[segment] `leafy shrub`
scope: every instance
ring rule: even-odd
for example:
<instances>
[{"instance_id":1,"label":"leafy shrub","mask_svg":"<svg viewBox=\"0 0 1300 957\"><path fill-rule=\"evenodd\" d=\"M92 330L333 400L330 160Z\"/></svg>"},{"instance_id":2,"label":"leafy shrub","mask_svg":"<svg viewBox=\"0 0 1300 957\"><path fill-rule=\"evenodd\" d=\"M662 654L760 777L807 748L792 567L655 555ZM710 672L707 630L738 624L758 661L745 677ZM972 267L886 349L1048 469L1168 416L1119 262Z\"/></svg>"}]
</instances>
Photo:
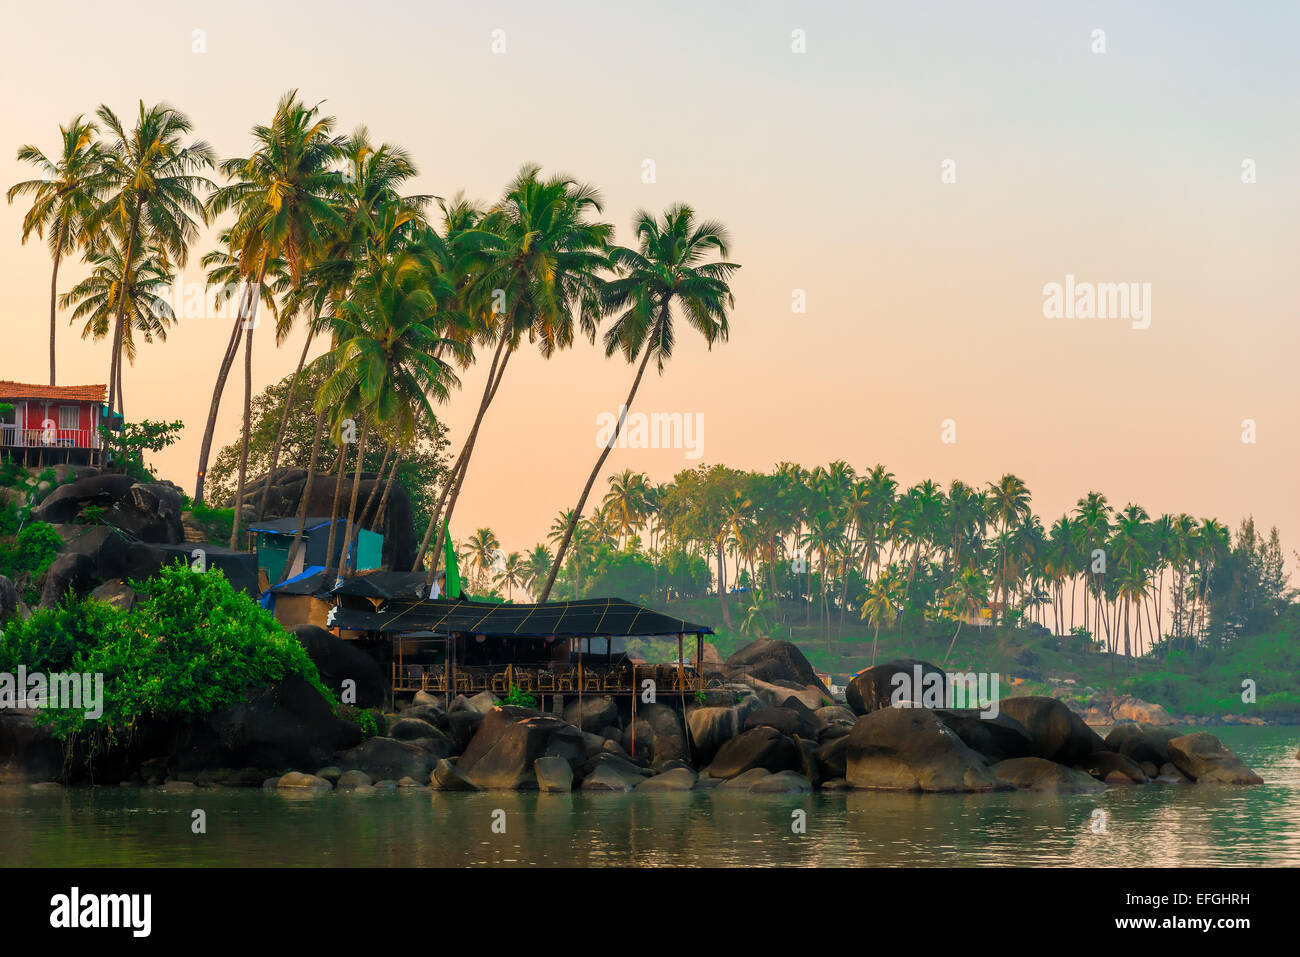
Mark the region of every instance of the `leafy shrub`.
<instances>
[{"instance_id":1,"label":"leafy shrub","mask_svg":"<svg viewBox=\"0 0 1300 957\"><path fill-rule=\"evenodd\" d=\"M104 677L104 714L97 722L87 722L81 711L48 711L41 714L59 738L87 732L106 743L128 737L141 718L148 716L164 719L198 717L236 703L252 690L274 684L295 673L309 682L329 701L335 702L300 643L251 598L234 590L218 568L197 574L182 562L166 567L146 583L132 582L142 600L130 613L90 599L68 598L61 607L38 612L27 621L12 623L0 638L0 670L11 670L24 663L29 671L102 673Z\"/></svg>"},{"instance_id":2,"label":"leafy shrub","mask_svg":"<svg viewBox=\"0 0 1300 957\"><path fill-rule=\"evenodd\" d=\"M536 708L538 704L537 699L529 693L518 687L512 687L503 701L504 704L513 705L530 708Z\"/></svg>"}]
</instances>

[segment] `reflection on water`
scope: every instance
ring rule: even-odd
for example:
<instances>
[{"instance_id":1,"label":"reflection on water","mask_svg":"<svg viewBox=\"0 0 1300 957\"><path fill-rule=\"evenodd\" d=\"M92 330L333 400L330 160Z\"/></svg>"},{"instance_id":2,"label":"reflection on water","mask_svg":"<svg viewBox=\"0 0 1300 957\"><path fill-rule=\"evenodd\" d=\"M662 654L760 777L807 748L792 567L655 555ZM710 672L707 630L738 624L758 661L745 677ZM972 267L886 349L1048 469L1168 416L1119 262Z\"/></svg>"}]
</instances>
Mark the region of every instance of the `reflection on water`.
<instances>
[{"instance_id":1,"label":"reflection on water","mask_svg":"<svg viewBox=\"0 0 1300 957\"><path fill-rule=\"evenodd\" d=\"M1225 728L1214 731L1267 781L1258 787L1155 785L1059 798L1023 793L984 795L929 795L868 792L759 797L718 791L658 795L497 793L459 794L415 790L359 795L332 793L304 801L258 791L213 790L179 793L130 788L47 790L0 786L0 863L7 866L281 866L649 865L916 866L1035 865L1111 866L1194 865L1300 865L1300 728ZM192 811L206 811L207 834L191 834ZM792 833L792 813L807 812L807 834ZM493 811L505 811L506 834L493 833ZM1105 811L1105 831L1095 832L1096 809Z\"/></svg>"}]
</instances>

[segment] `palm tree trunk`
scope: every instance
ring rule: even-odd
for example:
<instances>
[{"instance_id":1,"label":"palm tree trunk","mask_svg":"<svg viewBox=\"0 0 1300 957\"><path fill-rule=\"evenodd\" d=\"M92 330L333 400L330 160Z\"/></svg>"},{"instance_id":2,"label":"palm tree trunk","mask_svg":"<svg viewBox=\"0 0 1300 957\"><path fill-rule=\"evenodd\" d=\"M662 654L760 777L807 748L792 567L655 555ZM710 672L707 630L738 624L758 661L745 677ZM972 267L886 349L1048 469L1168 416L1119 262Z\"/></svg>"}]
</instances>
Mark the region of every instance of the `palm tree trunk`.
<instances>
[{"instance_id":1,"label":"palm tree trunk","mask_svg":"<svg viewBox=\"0 0 1300 957\"><path fill-rule=\"evenodd\" d=\"M244 496L250 440L251 423L253 331L250 327L245 338L245 375L241 448L238 469L236 494L230 548L236 550L244 506Z\"/></svg>"},{"instance_id":2,"label":"palm tree trunk","mask_svg":"<svg viewBox=\"0 0 1300 957\"><path fill-rule=\"evenodd\" d=\"M107 406L111 410L116 406L116 371L120 364L127 291L129 286L130 271L141 210L141 202L138 198L133 211L124 254L121 281L113 332L114 342L111 355L110 366L109 393Z\"/></svg>"},{"instance_id":3,"label":"palm tree trunk","mask_svg":"<svg viewBox=\"0 0 1300 957\"><path fill-rule=\"evenodd\" d=\"M962 623L961 619L959 618L956 631L955 631L948 650L943 661L943 665L946 665L953 649L958 635L961 629Z\"/></svg>"},{"instance_id":4,"label":"palm tree trunk","mask_svg":"<svg viewBox=\"0 0 1300 957\"><path fill-rule=\"evenodd\" d=\"M506 366L514 351L512 347L503 353L494 381L485 395L473 427L466 441L460 473L448 499L445 513L441 522L442 531L438 537L440 541L449 527L477 440L482 421L487 410L494 398L502 380ZM431 587L438 569L438 564L442 554L441 549L435 549L426 581L426 585Z\"/></svg>"},{"instance_id":5,"label":"palm tree trunk","mask_svg":"<svg viewBox=\"0 0 1300 957\"><path fill-rule=\"evenodd\" d=\"M604 463L615 446L624 422L640 384L652 353L653 336L646 343L642 359L611 436L599 455L580 496L562 540L557 549L557 555L542 591L540 602L545 602L548 598L587 499ZM663 309L667 312L667 303Z\"/></svg>"},{"instance_id":6,"label":"palm tree trunk","mask_svg":"<svg viewBox=\"0 0 1300 957\"><path fill-rule=\"evenodd\" d=\"M355 562L351 561L352 534L364 458L364 454L369 425L370 415L363 418L357 458L353 479L339 569L342 575L349 577L355 572Z\"/></svg>"},{"instance_id":7,"label":"palm tree trunk","mask_svg":"<svg viewBox=\"0 0 1300 957\"><path fill-rule=\"evenodd\" d=\"M220 403L230 370L237 355L241 336L252 310L267 267L267 261L264 256L255 285L247 285L242 296L234 328L215 383L205 430L201 446L197 472L194 500L196 504L202 503L205 479ZM253 329L248 329L250 337Z\"/></svg>"},{"instance_id":8,"label":"palm tree trunk","mask_svg":"<svg viewBox=\"0 0 1300 957\"><path fill-rule=\"evenodd\" d=\"M449 473L441 495L432 513L415 562L411 571L418 571L423 563L431 542L434 530L438 527L443 508L454 488L458 493L460 481L466 469L478 427L495 392L494 379L499 384L498 372L504 372L505 361L509 358L509 352L502 358L508 339L503 336L497 347L490 365L483 395L474 425ZM434 558L429 570L429 578L426 584L431 587L437 569L438 555L441 550L440 545L434 549ZM439 535L439 544L444 536Z\"/></svg>"},{"instance_id":9,"label":"palm tree trunk","mask_svg":"<svg viewBox=\"0 0 1300 957\"><path fill-rule=\"evenodd\" d=\"M329 535L327 541L326 563L324 569L326 579L334 570L334 545L336 538L336 522L344 472L346 465L346 444L341 444L338 460L335 485L331 507Z\"/></svg>"},{"instance_id":10,"label":"palm tree trunk","mask_svg":"<svg viewBox=\"0 0 1300 957\"><path fill-rule=\"evenodd\" d=\"M375 526L381 525L386 515L386 508L396 475L407 447L398 449L388 476L376 513L374 521Z\"/></svg>"},{"instance_id":11,"label":"palm tree trunk","mask_svg":"<svg viewBox=\"0 0 1300 957\"><path fill-rule=\"evenodd\" d=\"M356 518L355 537L359 539L359 534L365 520L366 515L371 513L371 508L374 504L382 482L385 469L394 449L394 443L388 443L385 448L385 453L365 503ZM358 569L354 567L349 570L348 577L352 577ZM350 535L348 540L350 549L353 539ZM376 523L373 517L371 521L372 528Z\"/></svg>"},{"instance_id":12,"label":"palm tree trunk","mask_svg":"<svg viewBox=\"0 0 1300 957\"><path fill-rule=\"evenodd\" d=\"M302 371L314 334L310 328L286 396L280 423L270 460L256 516L259 521L264 517L270 487L276 473L280 454L298 381Z\"/></svg>"},{"instance_id":13,"label":"palm tree trunk","mask_svg":"<svg viewBox=\"0 0 1300 957\"><path fill-rule=\"evenodd\" d=\"M317 417L317 425L313 440L312 451L307 474L299 504L296 530L284 566L276 583L282 582L287 578L292 564L301 545L303 534L303 527L306 521L309 499L319 455L320 441L325 422L325 413L320 413Z\"/></svg>"},{"instance_id":14,"label":"palm tree trunk","mask_svg":"<svg viewBox=\"0 0 1300 957\"><path fill-rule=\"evenodd\" d=\"M57 279L66 233L60 235L54 256L50 292L50 341L49 345L50 365L49 382L50 386L56 386L56 311Z\"/></svg>"}]
</instances>

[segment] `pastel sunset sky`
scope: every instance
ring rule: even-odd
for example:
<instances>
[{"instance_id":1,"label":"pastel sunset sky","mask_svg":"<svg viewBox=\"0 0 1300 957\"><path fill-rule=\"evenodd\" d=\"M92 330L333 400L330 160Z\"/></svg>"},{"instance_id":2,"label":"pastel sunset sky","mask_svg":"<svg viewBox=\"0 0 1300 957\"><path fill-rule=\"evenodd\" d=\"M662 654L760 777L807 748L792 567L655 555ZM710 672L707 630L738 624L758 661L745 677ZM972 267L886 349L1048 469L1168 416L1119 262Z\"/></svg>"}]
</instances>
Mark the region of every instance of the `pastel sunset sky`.
<instances>
[{"instance_id":1,"label":"pastel sunset sky","mask_svg":"<svg viewBox=\"0 0 1300 957\"><path fill-rule=\"evenodd\" d=\"M1299 540L1300 310L1295 291L1300 213L1300 77L1294 50L1300 5L1180 3L953 3L597 2L135 2L114 7L47 0L36 14L47 29L7 29L0 41L0 176L5 186L31 175L13 159L23 142L54 151L58 125L105 102L127 119L140 99L180 107L222 157L246 155L251 125L269 120L278 97L291 87L338 119L341 133L365 123L376 138L406 145L421 168L414 191L492 199L525 160L599 186L619 242L631 243L632 213L682 201L729 226L738 263L731 341L708 351L683 326L674 362L642 387L635 411L700 414L703 458L678 450L616 449L606 470L643 469L659 482L701 462L768 470L777 462L886 464L904 484L927 478L985 483L1008 471L1023 477L1046 524L1094 488L1121 505L1279 526L1292 568ZM485 423L452 534L489 524L509 551L529 549L578 494L595 457L596 416L616 410L634 370L585 343L547 362L530 350L516 357ZM186 319L124 373L127 418L184 419L183 441L155 459L160 474L192 490L199 441L229 319ZM49 255L41 242L18 243L24 201L0 208L0 281L6 293L0 379L46 382ZM1043 286L1075 281L1150 283L1151 321L1044 318ZM60 326L59 383L105 382L110 348ZM293 371L302 339L275 348L269 323L257 331L255 390ZM443 412L457 448L475 411L487 361L481 361ZM218 447L237 438L242 384L237 364L221 414ZM202 281L198 258L216 242L210 229L193 250L185 281ZM1258 442L1242 443L1242 420L1255 420ZM942 420L955 420L957 442L941 442ZM64 292L82 275L71 265L59 277ZM492 53L493 30L504 30L506 52ZM794 30L806 32L806 53L792 52ZM1253 160L1258 182L1242 183L1244 161ZM806 313L791 310L796 289L806 293ZM1105 30L1106 53L1091 52L1097 30ZM644 161L654 160L656 182L642 182ZM941 181L947 159L957 181Z\"/></svg>"}]
</instances>

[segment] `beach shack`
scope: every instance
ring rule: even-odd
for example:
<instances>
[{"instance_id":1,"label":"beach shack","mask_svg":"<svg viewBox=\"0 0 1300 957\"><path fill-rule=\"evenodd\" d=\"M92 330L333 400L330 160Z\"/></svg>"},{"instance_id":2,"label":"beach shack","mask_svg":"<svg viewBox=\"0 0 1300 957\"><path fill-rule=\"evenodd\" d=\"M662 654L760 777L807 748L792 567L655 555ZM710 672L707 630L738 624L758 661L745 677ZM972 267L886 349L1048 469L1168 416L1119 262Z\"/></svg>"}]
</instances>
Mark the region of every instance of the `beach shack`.
<instances>
[{"instance_id":1,"label":"beach shack","mask_svg":"<svg viewBox=\"0 0 1300 957\"><path fill-rule=\"evenodd\" d=\"M121 417L111 413L105 403L107 388L103 385L52 386L0 381L0 453L29 465L50 465L62 463L89 465L101 447L100 426L121 429Z\"/></svg>"},{"instance_id":2,"label":"beach shack","mask_svg":"<svg viewBox=\"0 0 1300 957\"><path fill-rule=\"evenodd\" d=\"M305 519L302 544L289 571L289 579L296 579L313 568L322 570L328 565L338 569L346 527L346 518L315 517ZM298 529L297 517L271 519L250 524L248 530L260 569L265 571L270 582L278 581ZM383 535L363 528L355 531L356 539L350 551L348 566L358 572L380 568L382 560ZM332 560L327 562L331 524L335 528Z\"/></svg>"},{"instance_id":3,"label":"beach shack","mask_svg":"<svg viewBox=\"0 0 1300 957\"><path fill-rule=\"evenodd\" d=\"M459 599L395 598L378 602L373 611L336 605L328 618L329 627L392 643L391 682L395 693L425 691L474 694L484 690L506 695L512 688L546 697L588 694L631 695L643 689L646 679L654 682L657 694L686 694L705 690L701 664L705 635L714 634L710 626L688 622L615 597L539 604L492 603ZM677 637L679 655L675 664L647 664L628 657L627 642L632 637ZM686 636L694 637L692 664L686 658Z\"/></svg>"}]
</instances>

